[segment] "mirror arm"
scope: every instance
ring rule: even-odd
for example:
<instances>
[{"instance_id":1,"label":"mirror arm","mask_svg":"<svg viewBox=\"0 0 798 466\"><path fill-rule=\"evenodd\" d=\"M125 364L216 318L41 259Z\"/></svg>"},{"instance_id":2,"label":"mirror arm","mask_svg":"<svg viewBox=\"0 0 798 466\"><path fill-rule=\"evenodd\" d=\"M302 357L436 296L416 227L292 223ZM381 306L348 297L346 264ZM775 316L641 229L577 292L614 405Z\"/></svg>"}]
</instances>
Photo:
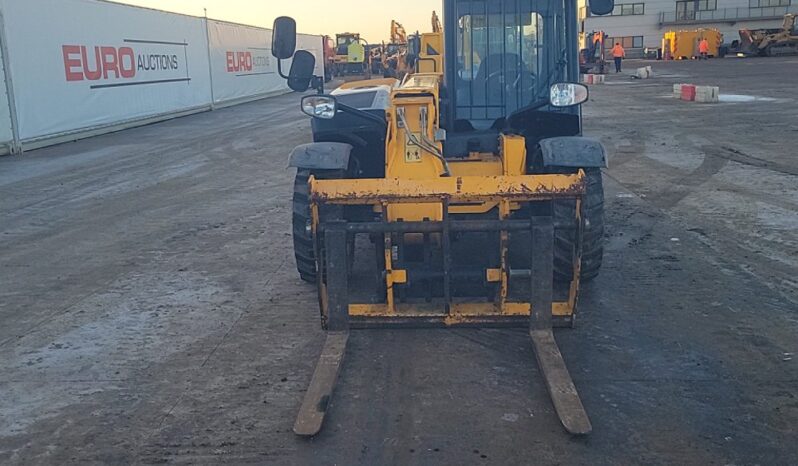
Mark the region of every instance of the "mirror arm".
<instances>
[{"instance_id":1,"label":"mirror arm","mask_svg":"<svg viewBox=\"0 0 798 466\"><path fill-rule=\"evenodd\" d=\"M324 84L324 78L319 76L314 75L312 79L313 85L318 95L321 95L325 93Z\"/></svg>"},{"instance_id":2,"label":"mirror arm","mask_svg":"<svg viewBox=\"0 0 798 466\"><path fill-rule=\"evenodd\" d=\"M283 71L281 65L282 61L281 59L277 59L278 64L277 69L278 67L278 73L283 79L288 80L290 76L286 76Z\"/></svg>"}]
</instances>

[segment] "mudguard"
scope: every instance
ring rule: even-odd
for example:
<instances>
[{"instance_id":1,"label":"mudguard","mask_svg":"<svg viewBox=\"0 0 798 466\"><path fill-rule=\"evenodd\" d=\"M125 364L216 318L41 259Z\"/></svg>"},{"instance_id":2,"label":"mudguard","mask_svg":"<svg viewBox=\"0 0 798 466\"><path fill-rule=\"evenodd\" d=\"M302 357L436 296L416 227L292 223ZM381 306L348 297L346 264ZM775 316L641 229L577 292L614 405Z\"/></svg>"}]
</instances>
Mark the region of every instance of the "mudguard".
<instances>
[{"instance_id":1,"label":"mudguard","mask_svg":"<svg viewBox=\"0 0 798 466\"><path fill-rule=\"evenodd\" d=\"M548 167L553 166L587 168L598 167L600 168L608 166L608 159L606 150L601 142L595 139L578 136L569 136L544 139L539 142L544 166Z\"/></svg>"},{"instance_id":2,"label":"mudguard","mask_svg":"<svg viewBox=\"0 0 798 466\"><path fill-rule=\"evenodd\" d=\"M346 170L349 166L350 157L353 146L344 143L330 142L318 142L297 146L290 155L289 162L289 167L308 169L333 170Z\"/></svg>"}]
</instances>

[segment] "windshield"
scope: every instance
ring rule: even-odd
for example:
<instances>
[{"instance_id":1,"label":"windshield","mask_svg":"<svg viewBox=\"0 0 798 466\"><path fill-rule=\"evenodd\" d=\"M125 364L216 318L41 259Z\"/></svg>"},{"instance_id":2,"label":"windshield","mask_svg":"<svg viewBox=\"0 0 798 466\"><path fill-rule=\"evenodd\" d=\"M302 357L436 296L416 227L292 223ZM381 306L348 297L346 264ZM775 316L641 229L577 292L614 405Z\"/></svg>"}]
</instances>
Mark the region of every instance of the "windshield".
<instances>
[{"instance_id":1,"label":"windshield","mask_svg":"<svg viewBox=\"0 0 798 466\"><path fill-rule=\"evenodd\" d=\"M356 41L355 37L351 35L338 35L337 38L337 46L336 55L347 55L349 46Z\"/></svg>"},{"instance_id":2,"label":"windshield","mask_svg":"<svg viewBox=\"0 0 798 466\"><path fill-rule=\"evenodd\" d=\"M456 119L469 121L477 129L490 127L494 121L545 97L550 81L563 77L566 40L566 33L563 0L460 0L454 3L457 20L456 47Z\"/></svg>"},{"instance_id":3,"label":"windshield","mask_svg":"<svg viewBox=\"0 0 798 466\"><path fill-rule=\"evenodd\" d=\"M337 42L339 46L345 45L347 46L351 44L354 40L354 36L338 36L337 38Z\"/></svg>"}]
</instances>

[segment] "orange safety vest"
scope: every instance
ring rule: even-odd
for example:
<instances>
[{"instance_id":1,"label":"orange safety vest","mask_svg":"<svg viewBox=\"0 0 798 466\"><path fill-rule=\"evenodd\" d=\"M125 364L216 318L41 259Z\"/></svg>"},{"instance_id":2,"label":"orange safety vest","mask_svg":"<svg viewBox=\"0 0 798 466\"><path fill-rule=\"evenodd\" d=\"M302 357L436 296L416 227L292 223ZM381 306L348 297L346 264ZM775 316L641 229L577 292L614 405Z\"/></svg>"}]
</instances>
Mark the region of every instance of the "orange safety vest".
<instances>
[{"instance_id":1,"label":"orange safety vest","mask_svg":"<svg viewBox=\"0 0 798 466\"><path fill-rule=\"evenodd\" d=\"M612 52L612 56L615 58L621 58L625 57L625 51L622 46L620 44L613 46Z\"/></svg>"},{"instance_id":2,"label":"orange safety vest","mask_svg":"<svg viewBox=\"0 0 798 466\"><path fill-rule=\"evenodd\" d=\"M708 40L704 39L700 41L699 46L699 52L703 54L704 53L708 53L709 51L709 45Z\"/></svg>"}]
</instances>

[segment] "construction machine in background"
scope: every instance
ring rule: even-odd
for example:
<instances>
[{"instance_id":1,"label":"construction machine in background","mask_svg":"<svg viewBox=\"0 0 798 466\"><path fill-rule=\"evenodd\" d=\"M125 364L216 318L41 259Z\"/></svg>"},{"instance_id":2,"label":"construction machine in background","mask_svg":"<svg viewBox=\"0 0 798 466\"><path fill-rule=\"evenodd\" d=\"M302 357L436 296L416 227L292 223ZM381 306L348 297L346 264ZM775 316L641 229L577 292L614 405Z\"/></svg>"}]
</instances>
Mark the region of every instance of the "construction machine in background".
<instances>
[{"instance_id":1,"label":"construction machine in background","mask_svg":"<svg viewBox=\"0 0 798 466\"><path fill-rule=\"evenodd\" d=\"M576 0L444 0L442 66L437 72L417 72L400 82L389 78L352 84L325 95L321 78L313 76L314 54L296 48L296 22L287 16L275 20L273 46L279 73L297 93L315 87L319 93L302 97L301 110L312 117L313 143L301 145L291 153L289 165L297 169L292 210L295 257L300 278L316 284L323 327L328 336L293 429L297 434L309 437L318 433L327 413L351 329L369 328L484 326L518 326L528 329L538 365L562 425L573 435L587 434L593 429L555 340L552 328L575 326L582 281L598 276L602 258L604 196L601 169L606 166L606 151L599 141L582 136L581 104L587 100L588 88L578 83ZM591 12L604 15L612 11L613 0L592 0ZM290 73L284 74L281 61L293 57ZM367 243L356 239L370 239L373 252L361 257Z\"/></svg>"},{"instance_id":2,"label":"construction machine in background","mask_svg":"<svg viewBox=\"0 0 798 466\"><path fill-rule=\"evenodd\" d=\"M390 36L390 43L399 44L407 44L407 34L405 28L401 24L394 20L393 19L391 23Z\"/></svg>"},{"instance_id":3,"label":"construction machine in background","mask_svg":"<svg viewBox=\"0 0 798 466\"><path fill-rule=\"evenodd\" d=\"M580 51L579 62L580 72L583 74L603 74L607 73L607 62L606 58L607 50L606 42L607 38L607 34L602 31L594 31L586 35L585 40L585 47Z\"/></svg>"},{"instance_id":4,"label":"construction machine in background","mask_svg":"<svg viewBox=\"0 0 798 466\"><path fill-rule=\"evenodd\" d=\"M382 59L383 60L383 44L370 44L365 47L365 53L369 72L368 74L369 78L373 76L381 76L383 73Z\"/></svg>"},{"instance_id":5,"label":"construction machine in background","mask_svg":"<svg viewBox=\"0 0 798 466\"><path fill-rule=\"evenodd\" d=\"M723 36L721 32L717 29L711 28L703 28L699 29L675 31L668 31L663 34L662 45L662 56L664 60L684 60L700 58L699 45L702 40L706 39L709 46L708 58L721 57L725 54L722 50Z\"/></svg>"},{"instance_id":6,"label":"construction machine in background","mask_svg":"<svg viewBox=\"0 0 798 466\"><path fill-rule=\"evenodd\" d=\"M325 82L330 82L335 73L336 61L336 45L334 40L329 35L324 35L322 39L323 43L324 69L324 78Z\"/></svg>"},{"instance_id":7,"label":"construction machine in background","mask_svg":"<svg viewBox=\"0 0 798 466\"><path fill-rule=\"evenodd\" d=\"M382 46L381 62L384 77L392 77L401 80L409 73L413 71L415 67L415 61L418 55L418 43L419 39L418 34L408 36L404 26L392 19L390 33L390 42Z\"/></svg>"},{"instance_id":8,"label":"construction machine in background","mask_svg":"<svg viewBox=\"0 0 798 466\"><path fill-rule=\"evenodd\" d=\"M367 43L361 38L359 33L347 33L336 34L335 74L338 76L357 75L364 75L368 70L368 62L366 52Z\"/></svg>"},{"instance_id":9,"label":"construction machine in background","mask_svg":"<svg viewBox=\"0 0 798 466\"><path fill-rule=\"evenodd\" d=\"M782 27L773 29L758 29L754 30L746 29L739 30L740 41L731 45L728 52L743 56L768 56L793 55L798 54L798 24L796 21L797 14L786 14L784 18Z\"/></svg>"}]
</instances>

